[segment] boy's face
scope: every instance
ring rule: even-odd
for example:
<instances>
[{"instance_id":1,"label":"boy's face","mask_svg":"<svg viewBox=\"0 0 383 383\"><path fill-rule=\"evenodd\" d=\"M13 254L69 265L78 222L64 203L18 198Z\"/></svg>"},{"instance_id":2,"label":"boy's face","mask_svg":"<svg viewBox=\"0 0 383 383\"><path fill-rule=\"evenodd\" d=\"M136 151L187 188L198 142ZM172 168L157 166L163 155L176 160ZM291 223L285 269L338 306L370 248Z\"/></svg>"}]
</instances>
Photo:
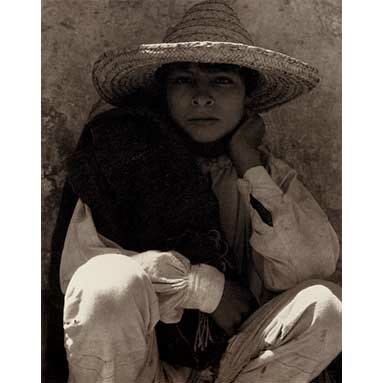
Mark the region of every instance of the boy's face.
<instances>
[{"instance_id":1,"label":"boy's face","mask_svg":"<svg viewBox=\"0 0 383 383\"><path fill-rule=\"evenodd\" d=\"M236 128L243 115L246 96L244 80L238 71L222 69L220 66L195 64L188 64L176 65L170 71L167 77L167 99L169 111L173 119L179 127L195 141L201 143L213 142L225 136Z\"/></svg>"}]
</instances>

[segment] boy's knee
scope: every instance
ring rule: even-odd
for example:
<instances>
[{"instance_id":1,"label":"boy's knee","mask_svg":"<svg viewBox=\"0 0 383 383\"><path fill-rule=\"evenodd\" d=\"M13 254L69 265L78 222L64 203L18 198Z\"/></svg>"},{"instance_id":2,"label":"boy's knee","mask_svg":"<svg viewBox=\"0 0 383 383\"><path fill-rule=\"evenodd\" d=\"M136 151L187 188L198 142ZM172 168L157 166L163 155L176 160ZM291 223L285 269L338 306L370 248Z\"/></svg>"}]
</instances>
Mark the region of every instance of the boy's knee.
<instances>
[{"instance_id":1,"label":"boy's knee","mask_svg":"<svg viewBox=\"0 0 383 383\"><path fill-rule=\"evenodd\" d=\"M312 280L308 288L307 294L313 297L318 306L322 308L333 308L337 310L337 311L341 311L341 287L333 282L320 280Z\"/></svg>"},{"instance_id":2,"label":"boy's knee","mask_svg":"<svg viewBox=\"0 0 383 383\"><path fill-rule=\"evenodd\" d=\"M337 355L341 351L342 345L342 333L341 329L342 321L341 292L341 287L331 282L323 281L318 281L309 287L306 293L311 297L314 308L314 315L312 323L312 330L317 347L314 348L323 355L328 355L329 361Z\"/></svg>"},{"instance_id":3,"label":"boy's knee","mask_svg":"<svg viewBox=\"0 0 383 383\"><path fill-rule=\"evenodd\" d=\"M79 305L86 306L88 314L91 316L101 313L113 313L114 309L120 310L128 305L132 299L144 295L152 288L151 283L149 278L141 266L127 256L119 254L106 254L95 257L91 259L77 270L73 276L67 290L66 297L67 307L74 299Z\"/></svg>"},{"instance_id":4,"label":"boy's knee","mask_svg":"<svg viewBox=\"0 0 383 383\"><path fill-rule=\"evenodd\" d=\"M129 348L144 350L146 346L147 332L153 329L158 318L156 305L152 305L156 296L148 276L140 265L127 256L116 254L106 254L92 258L75 272L70 282L65 296L64 317L65 346L71 358L82 360L83 355L91 356L95 355L95 360L100 364L100 360L112 360L117 354L129 353Z\"/></svg>"},{"instance_id":5,"label":"boy's knee","mask_svg":"<svg viewBox=\"0 0 383 383\"><path fill-rule=\"evenodd\" d=\"M307 302L314 306L314 315L315 323L327 328L340 336L341 320L342 315L341 298L341 287L331 282L318 280L308 282L308 286L302 292L305 294Z\"/></svg>"}]
</instances>

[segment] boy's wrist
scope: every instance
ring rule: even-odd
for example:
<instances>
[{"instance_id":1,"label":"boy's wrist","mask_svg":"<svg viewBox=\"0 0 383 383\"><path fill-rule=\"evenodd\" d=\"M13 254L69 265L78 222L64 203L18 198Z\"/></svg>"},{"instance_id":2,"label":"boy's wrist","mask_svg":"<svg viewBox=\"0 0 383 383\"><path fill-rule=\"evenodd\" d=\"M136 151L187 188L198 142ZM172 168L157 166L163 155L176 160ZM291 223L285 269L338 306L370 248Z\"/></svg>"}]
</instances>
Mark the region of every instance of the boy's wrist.
<instances>
[{"instance_id":1,"label":"boy's wrist","mask_svg":"<svg viewBox=\"0 0 383 383\"><path fill-rule=\"evenodd\" d=\"M190 309L197 309L206 313L211 313L215 311L221 300L223 294L225 282L224 274L212 266L205 264L191 265L191 270L188 277L188 285L189 285L187 298L183 307Z\"/></svg>"}]
</instances>

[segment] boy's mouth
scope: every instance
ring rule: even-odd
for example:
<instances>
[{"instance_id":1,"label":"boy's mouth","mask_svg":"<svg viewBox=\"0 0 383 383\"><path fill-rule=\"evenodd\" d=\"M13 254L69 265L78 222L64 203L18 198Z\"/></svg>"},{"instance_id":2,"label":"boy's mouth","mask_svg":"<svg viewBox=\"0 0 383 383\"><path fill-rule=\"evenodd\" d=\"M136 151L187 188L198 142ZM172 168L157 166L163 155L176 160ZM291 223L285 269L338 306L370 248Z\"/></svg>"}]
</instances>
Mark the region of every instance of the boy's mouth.
<instances>
[{"instance_id":1,"label":"boy's mouth","mask_svg":"<svg viewBox=\"0 0 383 383\"><path fill-rule=\"evenodd\" d=\"M193 117L191 118L190 118L186 121L193 122L212 122L220 120L218 118L210 117Z\"/></svg>"}]
</instances>

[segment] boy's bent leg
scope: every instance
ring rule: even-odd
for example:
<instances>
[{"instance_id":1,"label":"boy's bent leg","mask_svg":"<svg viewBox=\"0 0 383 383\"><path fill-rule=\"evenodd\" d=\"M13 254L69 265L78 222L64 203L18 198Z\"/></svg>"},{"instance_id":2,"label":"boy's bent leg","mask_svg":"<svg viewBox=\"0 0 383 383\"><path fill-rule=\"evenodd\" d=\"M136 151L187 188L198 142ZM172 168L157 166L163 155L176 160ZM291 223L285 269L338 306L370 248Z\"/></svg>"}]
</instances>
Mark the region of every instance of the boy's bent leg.
<instances>
[{"instance_id":1,"label":"boy's bent leg","mask_svg":"<svg viewBox=\"0 0 383 383\"><path fill-rule=\"evenodd\" d=\"M76 271L71 280L65 296L64 317L65 344L69 366L69 383L103 383L152 382L159 381L161 372L154 328L159 318L158 300L149 278L140 265L126 256L117 254L108 254L94 257Z\"/></svg>"},{"instance_id":2,"label":"boy's bent leg","mask_svg":"<svg viewBox=\"0 0 383 383\"><path fill-rule=\"evenodd\" d=\"M248 383L252 382L263 383L302 383L309 382L321 372L341 350L341 312L340 287L332 283L317 280L305 282L281 294L257 310L243 325L239 333L231 339L221 362L217 383Z\"/></svg>"}]
</instances>

